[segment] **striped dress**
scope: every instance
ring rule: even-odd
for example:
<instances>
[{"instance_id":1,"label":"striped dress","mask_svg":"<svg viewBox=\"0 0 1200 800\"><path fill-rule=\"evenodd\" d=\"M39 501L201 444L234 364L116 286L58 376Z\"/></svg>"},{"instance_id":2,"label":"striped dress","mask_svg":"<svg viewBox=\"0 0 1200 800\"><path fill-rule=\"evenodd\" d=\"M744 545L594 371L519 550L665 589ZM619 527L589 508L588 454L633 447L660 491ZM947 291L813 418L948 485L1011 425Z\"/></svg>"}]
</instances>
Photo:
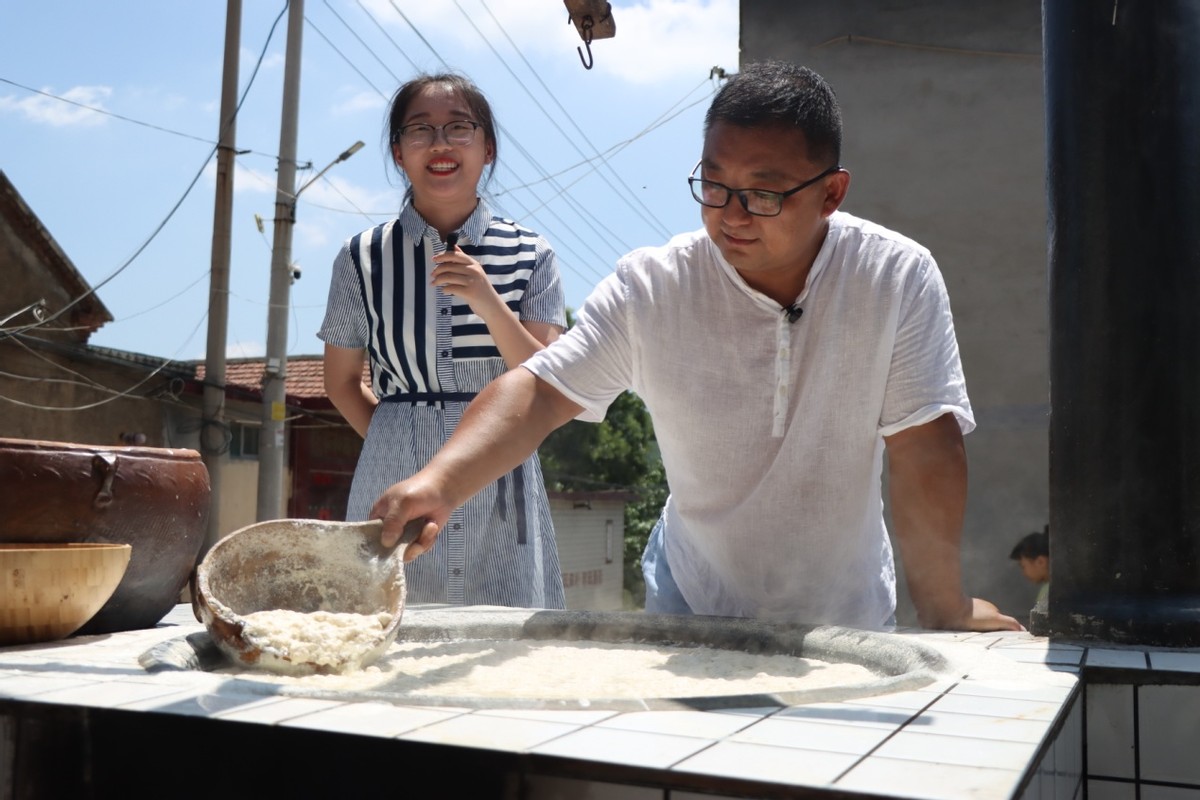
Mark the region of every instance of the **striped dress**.
<instances>
[{"instance_id":1,"label":"striped dress","mask_svg":"<svg viewBox=\"0 0 1200 800\"><path fill-rule=\"evenodd\" d=\"M357 234L344 244L334 263L327 309L319 337L328 344L344 348L367 348L373 391L380 400L369 426L352 484L346 519L363 521L384 489L421 469L453 433L470 399L507 368L484 323L465 302L431 285L432 256L446 250L441 238L409 204L405 206L398 219ZM551 608L564 608L564 594L549 506L537 454L454 511L432 550L406 565L407 601ZM482 199L458 233L460 249L481 263L501 298L522 319L565 326L564 297L554 253L544 238L509 220L493 216Z\"/></svg>"}]
</instances>

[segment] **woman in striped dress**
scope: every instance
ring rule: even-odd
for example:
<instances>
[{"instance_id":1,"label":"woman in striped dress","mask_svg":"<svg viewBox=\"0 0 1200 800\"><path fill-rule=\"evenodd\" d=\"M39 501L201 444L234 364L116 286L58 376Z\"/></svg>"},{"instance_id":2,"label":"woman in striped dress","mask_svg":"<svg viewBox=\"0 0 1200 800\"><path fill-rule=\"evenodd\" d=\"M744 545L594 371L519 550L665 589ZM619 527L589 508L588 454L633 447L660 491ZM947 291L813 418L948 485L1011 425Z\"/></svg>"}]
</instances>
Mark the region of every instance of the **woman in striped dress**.
<instances>
[{"instance_id":1,"label":"woman in striped dress","mask_svg":"<svg viewBox=\"0 0 1200 800\"><path fill-rule=\"evenodd\" d=\"M489 381L554 340L565 327L564 299L555 256L545 239L517 223L493 214L476 192L485 167L494 170L497 147L495 122L487 99L469 79L455 74L423 75L400 86L392 100L388 117L388 139L394 164L409 185L399 218L350 237L335 260L326 314L319 336L325 342L324 385L335 407L365 440L351 487L347 519L368 519L373 502L391 485L420 470L453 432L467 404ZM405 565L408 601L563 608L564 595L549 506L536 454L453 512L432 550ZM362 382L363 359L370 363L371 387Z\"/></svg>"}]
</instances>

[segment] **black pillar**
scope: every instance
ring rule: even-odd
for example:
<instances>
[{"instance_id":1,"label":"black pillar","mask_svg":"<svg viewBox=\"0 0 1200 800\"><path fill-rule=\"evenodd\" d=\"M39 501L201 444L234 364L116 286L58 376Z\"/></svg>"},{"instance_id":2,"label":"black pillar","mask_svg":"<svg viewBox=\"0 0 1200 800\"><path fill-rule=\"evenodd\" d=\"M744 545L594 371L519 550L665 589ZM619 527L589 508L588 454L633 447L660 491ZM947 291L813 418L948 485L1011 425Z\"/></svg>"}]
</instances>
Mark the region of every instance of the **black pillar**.
<instances>
[{"instance_id":1,"label":"black pillar","mask_svg":"<svg viewBox=\"0 0 1200 800\"><path fill-rule=\"evenodd\" d=\"M1035 616L1034 632L1065 638L1180 647L1200 646L1200 3L1195 0L1045 0L1043 7L1048 170L1051 355L1050 493L1051 583L1048 614Z\"/></svg>"}]
</instances>

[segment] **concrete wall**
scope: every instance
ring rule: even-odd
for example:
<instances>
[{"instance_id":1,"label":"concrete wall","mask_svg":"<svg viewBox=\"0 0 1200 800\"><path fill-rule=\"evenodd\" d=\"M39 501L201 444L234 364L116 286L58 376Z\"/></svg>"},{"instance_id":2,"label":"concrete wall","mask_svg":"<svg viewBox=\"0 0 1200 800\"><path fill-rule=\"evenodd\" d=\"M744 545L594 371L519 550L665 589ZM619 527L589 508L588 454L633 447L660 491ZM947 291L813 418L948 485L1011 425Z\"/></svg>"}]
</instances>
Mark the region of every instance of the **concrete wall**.
<instances>
[{"instance_id":1,"label":"concrete wall","mask_svg":"<svg viewBox=\"0 0 1200 800\"><path fill-rule=\"evenodd\" d=\"M969 391L979 427L967 437L971 482L964 538L964 567L968 590L1026 621L1036 593L1007 557L1016 540L1048 522L1048 339L1045 162L1040 3L1035 0L933 0L899 3L876 0L807 0L802 3L741 0L741 55L743 62L782 57L809 66L826 77L840 97L844 124L843 164L853 175L845 210L905 233L931 249L949 289ZM902 589L900 623L912 624L911 605Z\"/></svg>"}]
</instances>

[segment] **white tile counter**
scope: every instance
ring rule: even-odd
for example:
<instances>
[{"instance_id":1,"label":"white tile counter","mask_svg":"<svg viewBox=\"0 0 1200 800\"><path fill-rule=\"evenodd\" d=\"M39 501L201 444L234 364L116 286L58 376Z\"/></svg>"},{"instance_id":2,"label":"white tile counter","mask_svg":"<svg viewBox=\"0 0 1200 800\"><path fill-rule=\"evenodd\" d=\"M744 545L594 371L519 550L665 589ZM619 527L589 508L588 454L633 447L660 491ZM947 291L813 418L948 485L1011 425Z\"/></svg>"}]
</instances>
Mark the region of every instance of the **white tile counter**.
<instances>
[{"instance_id":1,"label":"white tile counter","mask_svg":"<svg viewBox=\"0 0 1200 800\"><path fill-rule=\"evenodd\" d=\"M177 606L156 628L0 649L0 776L55 782L41 772L52 759L34 748L53 746L56 764L74 747L93 765L65 782L127 789L210 770L253 749L262 787L319 792L334 768L344 771L339 788L367 790L377 779L399 787L413 773L457 785L477 777L480 795L530 798L609 797L683 798L696 796L765 797L812 795L929 798L1074 798L1079 791L1082 744L1081 703L1076 702L1085 648L1054 644L1026 633L976 634L901 632L943 652L960 671L918 689L843 701L781 707L646 711L454 708L277 695L268 685L229 674L187 670L146 672L137 658L155 644L204 630L187 606ZM214 788L202 780L173 783L172 796ZM48 729L55 744L38 739Z\"/></svg>"}]
</instances>

